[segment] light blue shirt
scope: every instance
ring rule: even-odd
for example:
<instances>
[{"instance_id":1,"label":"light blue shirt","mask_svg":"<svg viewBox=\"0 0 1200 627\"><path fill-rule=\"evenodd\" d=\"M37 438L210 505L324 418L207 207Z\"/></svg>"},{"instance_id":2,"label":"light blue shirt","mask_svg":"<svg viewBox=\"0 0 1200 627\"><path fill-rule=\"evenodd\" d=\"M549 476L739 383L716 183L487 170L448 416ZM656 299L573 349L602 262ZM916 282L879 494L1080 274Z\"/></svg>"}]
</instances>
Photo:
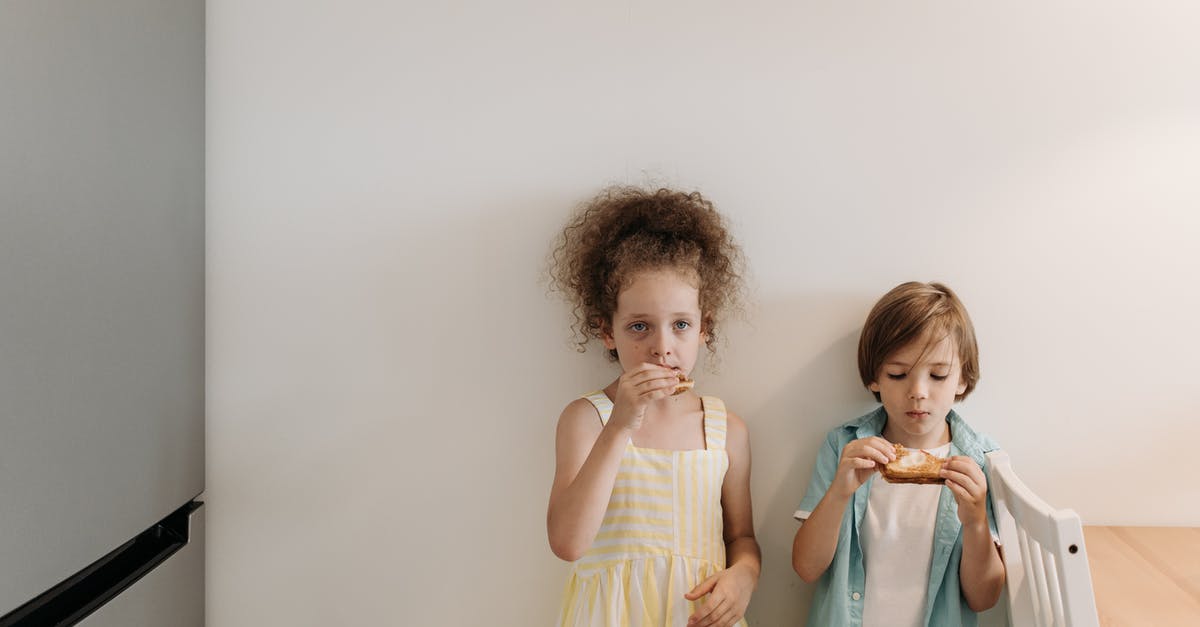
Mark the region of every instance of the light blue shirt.
<instances>
[{"instance_id":1,"label":"light blue shirt","mask_svg":"<svg viewBox=\"0 0 1200 627\"><path fill-rule=\"evenodd\" d=\"M843 516L836 549L831 563L817 583L807 625L821 627L861 627L865 597L871 592L865 589L865 571L861 546L860 529L867 506L871 482L867 482L854 493ZM961 524L957 515L957 506L950 489L943 487L936 513L930 575L926 595L925 624L931 627L975 627L978 616L967 606L960 589L958 568L962 551ZM837 470L843 446L856 439L881 435L887 420L886 410L881 406L874 411L833 429L819 451L813 476L796 512L796 518L803 520L814 510L831 484ZM984 454L999 448L991 439L972 430L952 409L947 416L951 435L950 455L968 455L984 468L986 461ZM987 504L988 525L996 537L996 531L989 488Z\"/></svg>"}]
</instances>

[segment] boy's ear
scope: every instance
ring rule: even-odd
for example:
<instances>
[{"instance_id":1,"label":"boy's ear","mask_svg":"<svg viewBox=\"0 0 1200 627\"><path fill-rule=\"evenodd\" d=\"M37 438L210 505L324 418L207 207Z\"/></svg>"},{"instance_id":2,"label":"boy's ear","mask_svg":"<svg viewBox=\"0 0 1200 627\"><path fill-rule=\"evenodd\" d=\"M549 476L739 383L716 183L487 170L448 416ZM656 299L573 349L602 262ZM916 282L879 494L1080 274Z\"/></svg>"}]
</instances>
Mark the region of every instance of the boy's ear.
<instances>
[{"instance_id":1,"label":"boy's ear","mask_svg":"<svg viewBox=\"0 0 1200 627\"><path fill-rule=\"evenodd\" d=\"M872 381L868 386L869 391L877 393L880 392L880 387L876 381Z\"/></svg>"}]
</instances>

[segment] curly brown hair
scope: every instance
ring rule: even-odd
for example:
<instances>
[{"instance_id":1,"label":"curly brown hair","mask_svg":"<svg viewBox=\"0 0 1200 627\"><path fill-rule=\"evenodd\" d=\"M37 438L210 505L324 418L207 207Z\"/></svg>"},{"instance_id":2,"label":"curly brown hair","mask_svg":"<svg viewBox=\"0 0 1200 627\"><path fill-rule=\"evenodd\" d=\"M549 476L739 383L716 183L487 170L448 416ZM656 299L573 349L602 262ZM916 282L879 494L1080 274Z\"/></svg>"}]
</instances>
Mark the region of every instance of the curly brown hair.
<instances>
[{"instance_id":1,"label":"curly brown hair","mask_svg":"<svg viewBox=\"0 0 1200 627\"><path fill-rule=\"evenodd\" d=\"M707 333L706 345L713 351L717 338L717 321L730 310L740 307L743 289L742 271L744 263L741 249L734 241L721 214L698 192L689 193L663 188L653 191L635 187L618 186L605 189L579 209L562 232L552 254L550 273L553 287L561 291L573 307L578 351L583 352L591 338L600 339L608 329L617 307L617 296L639 272L667 269L678 270L697 279L702 330ZM616 350L609 350L609 359L617 359Z\"/></svg>"}]
</instances>

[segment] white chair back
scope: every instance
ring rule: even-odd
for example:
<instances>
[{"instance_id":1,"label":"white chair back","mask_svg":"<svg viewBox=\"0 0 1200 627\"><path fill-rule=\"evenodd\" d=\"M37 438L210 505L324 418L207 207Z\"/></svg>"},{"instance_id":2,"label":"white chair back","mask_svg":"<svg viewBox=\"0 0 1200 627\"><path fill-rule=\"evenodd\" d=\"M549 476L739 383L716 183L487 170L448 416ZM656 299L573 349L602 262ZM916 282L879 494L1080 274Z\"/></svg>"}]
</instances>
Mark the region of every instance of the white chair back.
<instances>
[{"instance_id":1,"label":"white chair back","mask_svg":"<svg viewBox=\"0 0 1200 627\"><path fill-rule=\"evenodd\" d=\"M1011 625L1015 627L1098 627L1099 623L1080 519L1071 509L1055 510L1036 495L1016 476L1006 452L997 451L987 454L987 471L996 521L1003 550L1006 573L1006 597Z\"/></svg>"}]
</instances>

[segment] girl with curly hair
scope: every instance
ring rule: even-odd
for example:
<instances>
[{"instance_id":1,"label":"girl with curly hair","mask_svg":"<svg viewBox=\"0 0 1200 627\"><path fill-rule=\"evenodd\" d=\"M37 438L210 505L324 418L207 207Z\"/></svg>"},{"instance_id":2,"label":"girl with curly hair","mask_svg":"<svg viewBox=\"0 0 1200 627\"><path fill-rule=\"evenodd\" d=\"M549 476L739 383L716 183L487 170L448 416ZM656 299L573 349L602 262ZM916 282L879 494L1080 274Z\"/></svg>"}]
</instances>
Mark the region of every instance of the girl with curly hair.
<instances>
[{"instance_id":1,"label":"girl with curly hair","mask_svg":"<svg viewBox=\"0 0 1200 627\"><path fill-rule=\"evenodd\" d=\"M611 383L568 404L559 416L556 439L556 469L549 500L547 526L550 545L556 556L572 563L559 622L562 626L637 625L740 626L760 573L761 555L753 529L750 490L750 446L746 424L716 397L697 394L691 376L702 348L713 349L722 316L738 304L742 290L742 255L713 204L698 193L621 187L608 189L584 206L565 228L553 255L552 278L574 307L580 351L597 339L622 371Z\"/></svg>"}]
</instances>

